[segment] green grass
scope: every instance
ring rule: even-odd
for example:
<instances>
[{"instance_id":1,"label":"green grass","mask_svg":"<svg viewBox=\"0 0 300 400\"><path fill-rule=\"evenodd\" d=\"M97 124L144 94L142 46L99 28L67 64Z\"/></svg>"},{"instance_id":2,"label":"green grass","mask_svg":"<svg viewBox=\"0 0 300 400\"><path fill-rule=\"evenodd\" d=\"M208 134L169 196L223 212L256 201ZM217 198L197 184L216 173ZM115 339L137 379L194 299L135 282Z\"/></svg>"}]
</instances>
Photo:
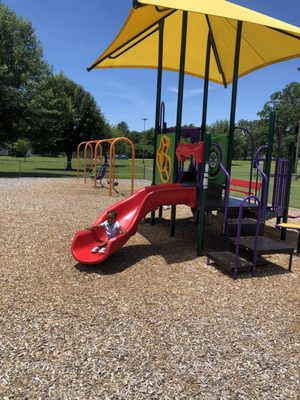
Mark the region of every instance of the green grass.
<instances>
[{"instance_id":1,"label":"green grass","mask_svg":"<svg viewBox=\"0 0 300 400\"><path fill-rule=\"evenodd\" d=\"M16 158L5 156L0 156L0 177L16 177L20 176L25 177L77 177L77 159L72 159L72 171L66 171L66 157L29 157L25 160L22 158ZM143 179L152 180L152 170L153 160L149 159L144 160L144 164L141 159L137 159L134 164L135 166L135 179ZM232 168L232 178L249 179L250 161L233 161ZM129 179L131 176L131 160L116 160L116 179ZM300 179L292 181L290 204L291 207L300 208ZM80 167L80 176L83 177L83 160L81 160ZM269 199L271 198L273 190L273 186L271 181L269 193ZM271 167L271 172L274 172L275 163L273 161ZM298 168L300 169L300 164Z\"/></svg>"},{"instance_id":2,"label":"green grass","mask_svg":"<svg viewBox=\"0 0 300 400\"><path fill-rule=\"evenodd\" d=\"M34 177L37 176L54 177L71 176L75 176L75 171L70 171L72 172L65 171L66 167L66 157L27 157L26 159L22 158L4 156L0 156L0 176L30 176Z\"/></svg>"},{"instance_id":3,"label":"green grass","mask_svg":"<svg viewBox=\"0 0 300 400\"><path fill-rule=\"evenodd\" d=\"M231 176L234 178L247 179L248 181L250 174L250 161L233 161L232 166ZM300 208L300 180L292 179L291 191L290 202L290 207L296 208ZM269 194L268 198L269 202L271 202L273 191L273 180L271 179L269 190ZM272 162L271 167L271 174L273 174L275 169L275 162ZM234 193L236 197L239 197L239 194ZM296 168L299 170L300 165ZM255 179L255 175L253 175L253 179Z\"/></svg>"},{"instance_id":4,"label":"green grass","mask_svg":"<svg viewBox=\"0 0 300 400\"><path fill-rule=\"evenodd\" d=\"M77 160L76 158L72 160L72 171L66 171L66 157L36 157L36 156L24 158L20 158L4 156L0 156L0 177L7 177L73 177L77 177ZM135 173L135 179L145 179L152 180L152 168L153 160L146 159L144 163L139 159L134 161ZM131 160L116 160L116 178L123 179L131 177ZM84 170L84 164L82 158L80 161L80 176L83 176ZM89 168L90 164L88 161L87 165Z\"/></svg>"}]
</instances>

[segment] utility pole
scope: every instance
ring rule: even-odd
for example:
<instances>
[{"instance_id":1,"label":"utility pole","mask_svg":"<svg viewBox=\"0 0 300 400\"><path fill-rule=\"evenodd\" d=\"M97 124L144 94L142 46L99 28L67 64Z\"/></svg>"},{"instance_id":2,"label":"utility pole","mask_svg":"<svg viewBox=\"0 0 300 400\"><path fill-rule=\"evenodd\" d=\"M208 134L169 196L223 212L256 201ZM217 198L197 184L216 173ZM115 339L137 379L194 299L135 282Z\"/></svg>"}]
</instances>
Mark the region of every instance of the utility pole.
<instances>
[{"instance_id":1,"label":"utility pole","mask_svg":"<svg viewBox=\"0 0 300 400\"><path fill-rule=\"evenodd\" d=\"M144 118L141 119L144 121L144 134L145 136L146 125L146 121L149 119L147 118L144 117ZM143 159L143 165L144 163L144 149L142 149Z\"/></svg>"}]
</instances>

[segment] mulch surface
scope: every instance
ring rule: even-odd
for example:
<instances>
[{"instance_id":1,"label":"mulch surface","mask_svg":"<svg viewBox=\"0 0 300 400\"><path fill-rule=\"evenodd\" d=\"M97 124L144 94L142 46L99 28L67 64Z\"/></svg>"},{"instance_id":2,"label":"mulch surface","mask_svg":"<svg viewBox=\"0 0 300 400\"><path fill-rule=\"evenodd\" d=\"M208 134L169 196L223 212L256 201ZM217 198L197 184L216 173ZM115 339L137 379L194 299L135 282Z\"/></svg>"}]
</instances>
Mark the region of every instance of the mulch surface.
<instances>
[{"instance_id":1,"label":"mulch surface","mask_svg":"<svg viewBox=\"0 0 300 400\"><path fill-rule=\"evenodd\" d=\"M33 178L9 179L1 178L0 183L0 213L1 217L0 254L0 398L5 400L16 399L225 399L299 399L299 281L300 267L299 256L294 256L293 273L288 272L288 255L268 256L268 264L259 267L257 277L251 278L249 273L244 273L235 281L222 269L206 265L206 257L196 257L197 225L189 222L191 214L187 207L179 206L177 212L176 237L169 237L170 210L164 210L164 219L151 226L149 216L139 225L138 233L126 243L125 247L101 264L94 266L79 265L71 255L71 243L75 232L90 224L110 205L129 194L129 182L122 180L112 198L108 197L108 190L104 188L93 189L91 183L84 185L82 180ZM226 249L225 241L221 236L217 220L213 218L210 225L206 226L205 249ZM266 230L267 237L280 238L280 232L274 229L275 222L271 221ZM297 233L289 230L287 239L294 247L297 243ZM145 186L146 182L138 182L138 187Z\"/></svg>"}]
</instances>

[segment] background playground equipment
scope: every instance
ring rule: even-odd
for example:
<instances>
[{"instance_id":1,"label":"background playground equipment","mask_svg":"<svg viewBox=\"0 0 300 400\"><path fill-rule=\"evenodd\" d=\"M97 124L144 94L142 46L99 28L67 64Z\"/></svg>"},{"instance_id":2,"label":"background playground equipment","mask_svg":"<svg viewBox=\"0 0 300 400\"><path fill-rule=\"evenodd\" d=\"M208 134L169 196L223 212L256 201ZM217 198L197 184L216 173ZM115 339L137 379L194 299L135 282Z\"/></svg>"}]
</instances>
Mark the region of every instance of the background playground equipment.
<instances>
[{"instance_id":1,"label":"background playground equipment","mask_svg":"<svg viewBox=\"0 0 300 400\"><path fill-rule=\"evenodd\" d=\"M104 164L101 165L97 167L96 175L95 177L94 170L95 169L90 170L89 176L92 180L96 179L96 182L98 179L100 183L103 187L102 183L102 179L105 177L107 166L107 161L104 161ZM114 180L114 186L118 185L117 184Z\"/></svg>"},{"instance_id":2,"label":"background playground equipment","mask_svg":"<svg viewBox=\"0 0 300 400\"><path fill-rule=\"evenodd\" d=\"M87 150L90 149L90 166L92 173L92 178L94 181L94 189L98 179L102 185L101 181L105 176L108 164L109 170L109 175L107 180L109 185L109 196L111 196L113 188L118 184L117 178L116 153L116 144L122 141L128 143L131 147L131 195L134 191L134 168L135 154L134 145L131 140L125 137L121 137L117 138L113 138L89 141L80 143L77 148L77 177L79 180L80 174L80 149L83 144L84 146L84 183L86 183L87 177ZM108 144L108 151L103 155L103 145ZM107 159L109 154L109 163ZM94 144L94 150L92 149ZM97 157L99 152L99 158Z\"/></svg>"},{"instance_id":3,"label":"background playground equipment","mask_svg":"<svg viewBox=\"0 0 300 400\"><path fill-rule=\"evenodd\" d=\"M84 183L86 183L88 170L88 149L89 151L89 171L93 171L93 179L95 176L95 159L96 161L96 176L97 174L97 155L95 152L95 146L98 142L103 143L111 143L114 139L100 139L98 140L94 140L82 142L77 146L77 179L81 178L80 177L80 151L82 146L84 145L84 150L83 154L84 166L83 165L84 173ZM105 157L103 157L103 149L102 144L99 146L100 152L100 168L103 164L103 158L105 161Z\"/></svg>"},{"instance_id":4,"label":"background playground equipment","mask_svg":"<svg viewBox=\"0 0 300 400\"><path fill-rule=\"evenodd\" d=\"M77 148L77 179L79 179L80 175L80 150L81 146L85 145L84 150L84 174L85 184L86 182L86 174L87 164L86 166L87 160L87 153L89 149L89 155L90 155L89 159L90 169L91 171L93 169L94 161L94 155L92 143L94 142L88 141L84 141L79 144Z\"/></svg>"},{"instance_id":5,"label":"background playground equipment","mask_svg":"<svg viewBox=\"0 0 300 400\"><path fill-rule=\"evenodd\" d=\"M98 179L102 187L103 186L105 185L102 185L102 179L106 177L105 176L107 169L107 153L106 151L103 155L103 145L104 145L108 144L108 149L113 141L113 139L105 139L94 142L94 143L93 166L90 172L90 176L91 178L94 182L94 188L96 188L97 181ZM84 170L85 184L86 182L86 176L87 172L86 167L86 157L84 157ZM99 157L99 165L98 162L98 148L100 152ZM112 184L116 183L113 180Z\"/></svg>"}]
</instances>

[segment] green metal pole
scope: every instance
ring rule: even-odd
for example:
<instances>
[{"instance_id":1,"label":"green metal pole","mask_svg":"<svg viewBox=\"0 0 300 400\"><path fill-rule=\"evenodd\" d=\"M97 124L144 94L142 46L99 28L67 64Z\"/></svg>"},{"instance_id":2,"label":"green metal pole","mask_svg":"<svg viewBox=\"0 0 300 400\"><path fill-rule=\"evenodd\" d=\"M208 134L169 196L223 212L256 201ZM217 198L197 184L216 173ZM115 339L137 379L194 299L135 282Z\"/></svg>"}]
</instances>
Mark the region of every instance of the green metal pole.
<instances>
[{"instance_id":1,"label":"green metal pole","mask_svg":"<svg viewBox=\"0 0 300 400\"><path fill-rule=\"evenodd\" d=\"M211 45L211 35L209 32L208 36L206 54L206 63L205 70L204 89L203 99L202 116L201 137L201 141L203 141L205 136L206 130L207 111L208 99L209 76L210 69L210 65Z\"/></svg>"},{"instance_id":2,"label":"green metal pole","mask_svg":"<svg viewBox=\"0 0 300 400\"><path fill-rule=\"evenodd\" d=\"M187 11L182 11L182 23L181 42L180 65L179 73L178 92L177 110L176 127L176 133L174 153L174 175L173 182L176 182L178 179L178 161L176 155L176 149L178 144L180 140L182 119L183 94L184 88L184 77L185 67L186 47L187 31L188 15ZM176 206L172 206L171 215L170 236L175 236Z\"/></svg>"},{"instance_id":3,"label":"green metal pole","mask_svg":"<svg viewBox=\"0 0 300 400\"><path fill-rule=\"evenodd\" d=\"M298 124L298 130L296 144L296 151L294 167L294 174L297 175L298 160L299 156L299 152L300 138L300 121ZM300 68L299 66L299 70L300 72ZM299 237L300 239L300 235L299 233Z\"/></svg>"},{"instance_id":4,"label":"green metal pole","mask_svg":"<svg viewBox=\"0 0 300 400\"><path fill-rule=\"evenodd\" d=\"M268 180L267 187L263 187L262 190L262 197L260 198L264 199L264 198L268 199L269 186L270 186L271 169L271 165L273 149L274 138L275 132L276 118L276 114L273 110L270 114L269 121L269 125L267 142L268 146L266 154L266 159L264 165L264 171L267 176Z\"/></svg>"},{"instance_id":5,"label":"green metal pole","mask_svg":"<svg viewBox=\"0 0 300 400\"><path fill-rule=\"evenodd\" d=\"M291 189L292 179L292 175L295 159L294 161L295 151L295 143L291 142L290 144L289 142L289 150L288 157L290 162L289 164L289 168L287 186L287 190L285 196L285 206L284 208L282 222L285 223L288 221L288 217L289 205ZM284 229L281 229L281 240L286 240L286 229L282 228ZM298 252L299 250L299 241L298 243ZM300 233L299 231L299 235L300 237Z\"/></svg>"},{"instance_id":6,"label":"green metal pole","mask_svg":"<svg viewBox=\"0 0 300 400\"><path fill-rule=\"evenodd\" d=\"M268 146L266 154L266 159L264 171L266 174L269 181L270 176L273 147L275 133L276 119L276 114L273 110L270 114L269 123L268 135L267 142Z\"/></svg>"},{"instance_id":7,"label":"green metal pole","mask_svg":"<svg viewBox=\"0 0 300 400\"><path fill-rule=\"evenodd\" d=\"M198 238L197 255L202 257L204 248L205 224L206 197L208 188L208 183L209 161L209 157L211 145L211 135L206 133L205 138L204 168L203 185L200 189L200 195L199 202L200 200L199 211L199 219L198 234Z\"/></svg>"},{"instance_id":8,"label":"green metal pole","mask_svg":"<svg viewBox=\"0 0 300 400\"><path fill-rule=\"evenodd\" d=\"M236 40L233 76L232 88L231 107L230 118L229 133L228 148L227 155L228 153L227 160L227 164L226 168L230 176L231 172L232 157L233 149L233 143L235 123L236 105L237 98L238 76L239 67L240 49L241 42L242 26L242 21L238 21L237 25Z\"/></svg>"},{"instance_id":9,"label":"green metal pole","mask_svg":"<svg viewBox=\"0 0 300 400\"><path fill-rule=\"evenodd\" d=\"M182 115L183 101L184 83L185 63L186 53L186 49L187 29L188 15L187 11L183 11L182 20L182 28L181 45L180 66L179 73L178 92L177 107L176 130L175 151L180 139L181 133ZM174 155L174 173L175 173L174 177L174 181L177 181L178 175L178 162L175 152Z\"/></svg>"},{"instance_id":10,"label":"green metal pole","mask_svg":"<svg viewBox=\"0 0 300 400\"><path fill-rule=\"evenodd\" d=\"M158 61L157 82L156 105L155 127L154 142L153 170L152 179L152 185L155 185L156 177L156 164L157 142L157 137L159 133L160 110L161 100L162 82L163 60L163 53L164 31L164 20L159 22L159 36L158 57ZM151 224L154 225L155 221L155 211L151 211Z\"/></svg>"},{"instance_id":11,"label":"green metal pole","mask_svg":"<svg viewBox=\"0 0 300 400\"><path fill-rule=\"evenodd\" d=\"M159 22L159 39L158 58L158 62L157 83L156 106L155 128L154 145L154 151L153 168L152 185L156 184L155 183L156 175L156 163L157 141L157 137L159 133L160 110L161 101L162 83L162 79L163 57L163 50L164 28L164 20Z\"/></svg>"}]
</instances>

